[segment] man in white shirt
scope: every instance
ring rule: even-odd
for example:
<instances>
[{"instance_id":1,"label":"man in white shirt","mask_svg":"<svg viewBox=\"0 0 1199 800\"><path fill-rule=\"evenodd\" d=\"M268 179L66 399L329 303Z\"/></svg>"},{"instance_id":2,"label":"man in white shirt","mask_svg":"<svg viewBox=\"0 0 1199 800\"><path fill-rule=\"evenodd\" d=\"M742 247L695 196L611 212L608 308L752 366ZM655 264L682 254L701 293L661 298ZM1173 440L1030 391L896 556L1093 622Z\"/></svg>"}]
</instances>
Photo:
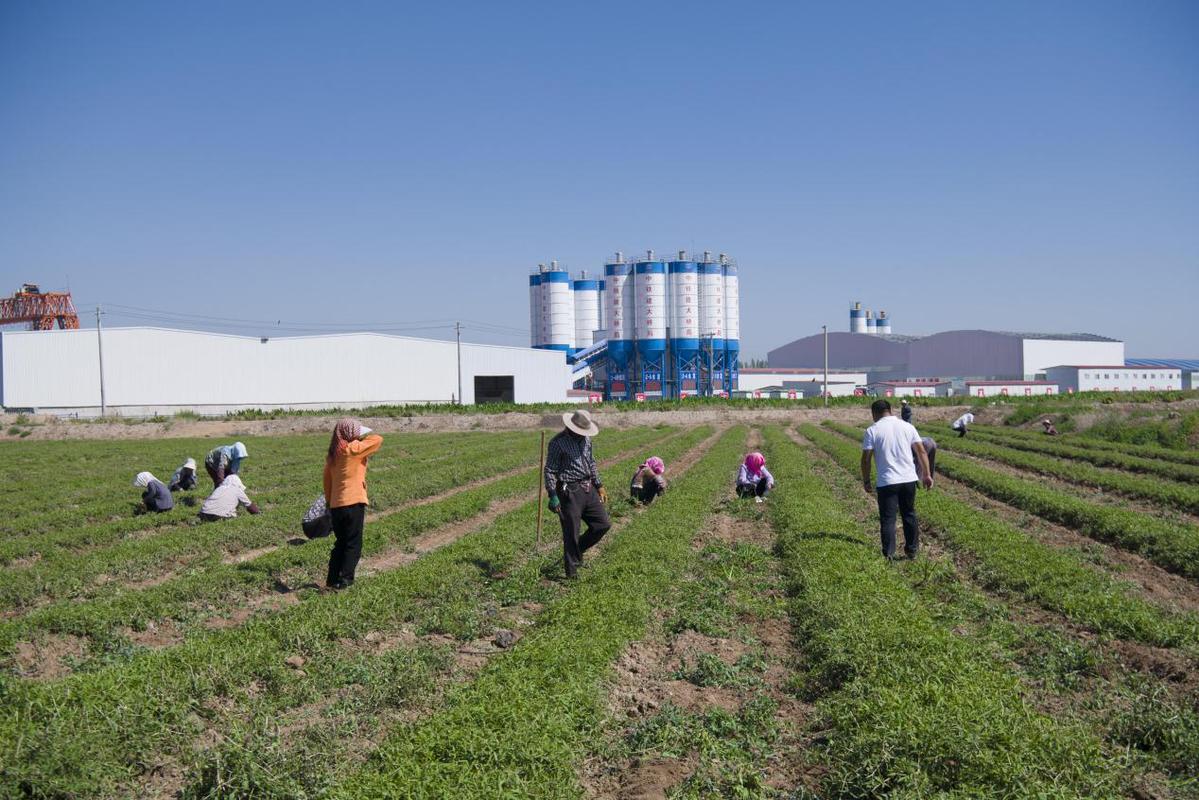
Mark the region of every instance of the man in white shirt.
<instances>
[{"instance_id":1,"label":"man in white shirt","mask_svg":"<svg viewBox=\"0 0 1199 800\"><path fill-rule=\"evenodd\" d=\"M926 488L931 488L933 481L927 454L920 436L915 427L893 416L890 403L884 399L878 399L871 406L874 423L865 433L862 446L861 471L864 489L868 493L876 493L880 520L880 533L883 555L890 560L895 559L896 513L902 517L905 542L904 551L909 559L915 558L919 545L918 521L915 510L917 484L922 483ZM877 482L871 482L871 458L877 463Z\"/></svg>"},{"instance_id":2,"label":"man in white shirt","mask_svg":"<svg viewBox=\"0 0 1199 800\"><path fill-rule=\"evenodd\" d=\"M951 425L951 429L957 431L960 438L966 436L968 425L974 424L974 414L967 412L955 420Z\"/></svg>"}]
</instances>

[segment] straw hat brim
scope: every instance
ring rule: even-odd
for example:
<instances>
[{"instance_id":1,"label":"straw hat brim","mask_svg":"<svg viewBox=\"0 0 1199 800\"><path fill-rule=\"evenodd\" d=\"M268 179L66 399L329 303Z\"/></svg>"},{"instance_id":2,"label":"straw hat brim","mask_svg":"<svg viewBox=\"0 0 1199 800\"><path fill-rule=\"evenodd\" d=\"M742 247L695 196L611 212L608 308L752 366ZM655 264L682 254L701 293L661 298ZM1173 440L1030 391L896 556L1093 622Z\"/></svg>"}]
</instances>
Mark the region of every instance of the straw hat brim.
<instances>
[{"instance_id":1,"label":"straw hat brim","mask_svg":"<svg viewBox=\"0 0 1199 800\"><path fill-rule=\"evenodd\" d=\"M574 412L567 412L562 414L562 419L565 426L570 430L580 435L589 437L597 435L600 431L598 426L592 419L588 427L583 427L576 424L573 420Z\"/></svg>"}]
</instances>

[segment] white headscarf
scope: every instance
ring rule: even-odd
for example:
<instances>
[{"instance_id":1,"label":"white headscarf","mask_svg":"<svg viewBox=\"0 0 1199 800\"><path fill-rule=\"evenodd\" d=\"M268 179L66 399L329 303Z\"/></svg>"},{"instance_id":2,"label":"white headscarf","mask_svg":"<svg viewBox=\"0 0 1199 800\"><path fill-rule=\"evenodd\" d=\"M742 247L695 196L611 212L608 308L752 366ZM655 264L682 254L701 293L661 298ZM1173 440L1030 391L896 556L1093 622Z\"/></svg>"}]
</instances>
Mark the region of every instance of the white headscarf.
<instances>
[{"instance_id":1,"label":"white headscarf","mask_svg":"<svg viewBox=\"0 0 1199 800\"><path fill-rule=\"evenodd\" d=\"M140 488L144 488L148 486L151 481L157 480L153 474L146 471L144 471L137 474L133 481L133 486Z\"/></svg>"},{"instance_id":2,"label":"white headscarf","mask_svg":"<svg viewBox=\"0 0 1199 800\"><path fill-rule=\"evenodd\" d=\"M232 445L232 456L238 458L245 458L248 454L246 446L242 442L238 441Z\"/></svg>"},{"instance_id":3,"label":"white headscarf","mask_svg":"<svg viewBox=\"0 0 1199 800\"><path fill-rule=\"evenodd\" d=\"M194 459L189 457L183 464L183 468L188 468L194 471L196 468L196 463Z\"/></svg>"},{"instance_id":4,"label":"white headscarf","mask_svg":"<svg viewBox=\"0 0 1199 800\"><path fill-rule=\"evenodd\" d=\"M222 485L228 484L245 491L245 487L244 484L238 475L234 474L230 474L224 478Z\"/></svg>"}]
</instances>

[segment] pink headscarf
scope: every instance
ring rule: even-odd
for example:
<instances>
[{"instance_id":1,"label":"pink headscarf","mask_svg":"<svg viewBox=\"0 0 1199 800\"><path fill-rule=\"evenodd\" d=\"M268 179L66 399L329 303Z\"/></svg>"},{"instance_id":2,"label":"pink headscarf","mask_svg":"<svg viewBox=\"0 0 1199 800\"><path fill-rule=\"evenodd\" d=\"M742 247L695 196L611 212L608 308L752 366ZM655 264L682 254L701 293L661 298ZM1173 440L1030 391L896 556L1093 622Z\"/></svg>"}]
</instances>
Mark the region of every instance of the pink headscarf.
<instances>
[{"instance_id":1,"label":"pink headscarf","mask_svg":"<svg viewBox=\"0 0 1199 800\"><path fill-rule=\"evenodd\" d=\"M752 452L746 456L744 463L747 469L751 475L758 475L766 462L764 456L759 452Z\"/></svg>"},{"instance_id":2,"label":"pink headscarf","mask_svg":"<svg viewBox=\"0 0 1199 800\"><path fill-rule=\"evenodd\" d=\"M327 459L331 461L341 452L345 450L349 443L361 436L361 423L351 418L341 418L335 425L330 442Z\"/></svg>"},{"instance_id":3,"label":"pink headscarf","mask_svg":"<svg viewBox=\"0 0 1199 800\"><path fill-rule=\"evenodd\" d=\"M655 475L659 475L663 473L666 468L662 459L656 456L648 457L642 467L649 467Z\"/></svg>"}]
</instances>

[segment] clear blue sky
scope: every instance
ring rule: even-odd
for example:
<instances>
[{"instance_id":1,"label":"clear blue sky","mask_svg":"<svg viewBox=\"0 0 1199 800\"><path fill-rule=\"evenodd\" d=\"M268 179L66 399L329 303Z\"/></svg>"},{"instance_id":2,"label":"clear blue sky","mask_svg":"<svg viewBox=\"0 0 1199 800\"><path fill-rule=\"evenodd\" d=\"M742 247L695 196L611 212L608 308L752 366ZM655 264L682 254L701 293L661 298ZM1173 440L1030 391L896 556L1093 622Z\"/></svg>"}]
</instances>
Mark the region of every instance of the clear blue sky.
<instances>
[{"instance_id":1,"label":"clear blue sky","mask_svg":"<svg viewBox=\"0 0 1199 800\"><path fill-rule=\"evenodd\" d=\"M1199 286L1199 2L648 3L68 2L11 0L0 3L0 294L25 281L72 288L76 299L190 314L310 324L468 319L516 329L507 335L470 332L472 340L527 343L527 272L542 260L595 271L611 251L709 249L737 256L742 274L743 352L752 357L813 330L845 328L851 300L890 311L897 334L967 327L1101 333L1126 339L1130 355L1199 356L1194 319ZM145 321L113 313L107 325Z\"/></svg>"}]
</instances>

